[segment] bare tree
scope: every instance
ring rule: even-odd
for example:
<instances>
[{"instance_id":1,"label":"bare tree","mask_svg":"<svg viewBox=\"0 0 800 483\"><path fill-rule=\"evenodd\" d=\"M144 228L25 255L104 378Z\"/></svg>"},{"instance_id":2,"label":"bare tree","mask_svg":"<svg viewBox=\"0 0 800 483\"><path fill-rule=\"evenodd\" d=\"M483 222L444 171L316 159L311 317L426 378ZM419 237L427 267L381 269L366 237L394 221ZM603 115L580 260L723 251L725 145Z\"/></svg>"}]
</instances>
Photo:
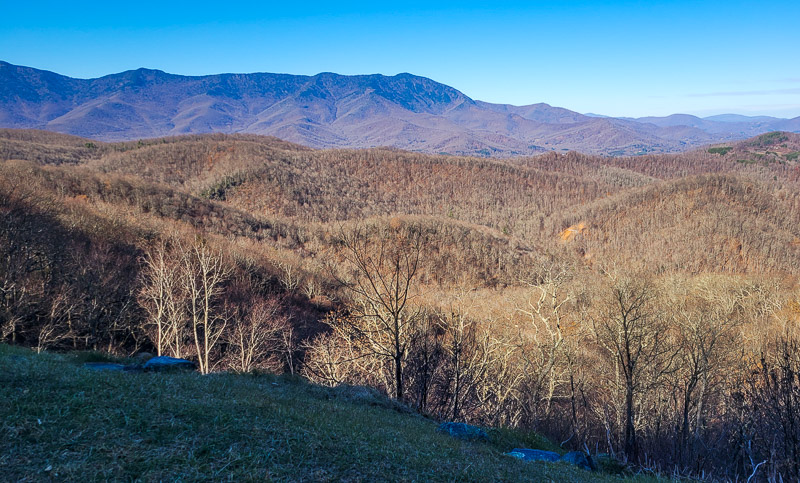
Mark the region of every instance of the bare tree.
<instances>
[{"instance_id":1,"label":"bare tree","mask_svg":"<svg viewBox=\"0 0 800 483\"><path fill-rule=\"evenodd\" d=\"M690 439L694 440L696 446L699 442L704 428L703 424L707 394L714 379L714 374L726 370L722 359L733 343L734 329L741 323L737 313L741 306L742 292L731 289L713 279L706 278L689 287L676 280L670 281L664 297L676 329L676 343L679 349L677 361L678 369L675 374L677 392L680 396L680 420L676 436L677 462L685 466L690 450Z\"/></svg>"},{"instance_id":2,"label":"bare tree","mask_svg":"<svg viewBox=\"0 0 800 483\"><path fill-rule=\"evenodd\" d=\"M65 285L60 287L52 297L47 320L38 327L36 338L37 342L36 347L37 354L56 344L69 336L70 320L75 310L75 297L69 286Z\"/></svg>"},{"instance_id":3,"label":"bare tree","mask_svg":"<svg viewBox=\"0 0 800 483\"><path fill-rule=\"evenodd\" d=\"M648 280L630 277L611 279L611 285L598 313L592 320L594 333L597 341L607 354L614 369L612 384L623 393L621 439L625 454L632 462L639 459L639 446L636 421L638 417L636 399L656 384L659 376L665 373L671 362L667 325L653 310L654 288Z\"/></svg>"},{"instance_id":4,"label":"bare tree","mask_svg":"<svg viewBox=\"0 0 800 483\"><path fill-rule=\"evenodd\" d=\"M528 383L529 401L527 407L535 423L539 419L548 418L557 387L561 383L566 367L563 360L565 339L563 325L563 320L572 296L566 288L569 276L565 268L552 266L544 267L534 281L524 281L530 290L525 305L516 307L516 311L522 314L526 320L521 326L522 354L525 361L526 371L531 377ZM542 404L544 404L543 413L537 414Z\"/></svg>"},{"instance_id":5,"label":"bare tree","mask_svg":"<svg viewBox=\"0 0 800 483\"><path fill-rule=\"evenodd\" d=\"M223 288L223 284L231 273L230 269L226 264L222 253L213 249L203 240L197 240L184 252L183 261L183 277L182 282L188 298L188 312L200 370L204 374L210 372L210 355L216 344L222 334L228 319L220 311L217 303Z\"/></svg>"},{"instance_id":6,"label":"bare tree","mask_svg":"<svg viewBox=\"0 0 800 483\"><path fill-rule=\"evenodd\" d=\"M461 417L463 402L469 381L474 377L474 362L475 341L477 329L475 321L469 318L467 310L456 310L454 306L448 314L439 314L439 321L441 328L447 335L447 340L444 347L448 360L448 374L451 386L451 406L450 417L455 421Z\"/></svg>"},{"instance_id":7,"label":"bare tree","mask_svg":"<svg viewBox=\"0 0 800 483\"><path fill-rule=\"evenodd\" d=\"M254 303L245 318L237 322L228 332L227 341L232 351L233 367L239 372L248 372L254 369L259 363L263 363L269 355L278 352L284 342L283 333L288 330L288 318L280 313L281 307L278 301L274 299L261 299Z\"/></svg>"},{"instance_id":8,"label":"bare tree","mask_svg":"<svg viewBox=\"0 0 800 483\"><path fill-rule=\"evenodd\" d=\"M142 280L139 296L140 304L149 315L144 324L145 333L148 334L159 356L168 352L175 357L181 357L183 315L180 307L183 303L181 291L183 287L181 283L181 266L177 258L166 242L162 241L146 252L141 259L142 268Z\"/></svg>"},{"instance_id":9,"label":"bare tree","mask_svg":"<svg viewBox=\"0 0 800 483\"><path fill-rule=\"evenodd\" d=\"M279 280L285 291L293 295L303 283L303 274L301 268L296 265L293 260L286 260L275 263L280 272Z\"/></svg>"},{"instance_id":10,"label":"bare tree","mask_svg":"<svg viewBox=\"0 0 800 483\"><path fill-rule=\"evenodd\" d=\"M388 388L390 383L384 370L385 360L373 353L369 346L369 342L360 336L360 330L354 330L354 323L342 321L346 314L332 313L325 321L331 328L330 333L320 335L304 345L305 353L303 368L303 374L310 380L317 383L332 386L345 383L350 384L360 384Z\"/></svg>"},{"instance_id":11,"label":"bare tree","mask_svg":"<svg viewBox=\"0 0 800 483\"><path fill-rule=\"evenodd\" d=\"M358 357L347 339L338 340L330 334L321 334L305 344L305 363L302 370L304 376L314 383L332 386L346 382L349 376L349 362Z\"/></svg>"},{"instance_id":12,"label":"bare tree","mask_svg":"<svg viewBox=\"0 0 800 483\"><path fill-rule=\"evenodd\" d=\"M355 323L354 328L368 343L369 350L375 355L391 360L393 367L393 382L395 398L402 400L404 396L404 379L403 368L409 344L415 332L415 325L420 321L420 311L409 304L413 298L414 282L419 267L423 238L419 230L409 226L374 228L357 227L349 233L340 232L338 253L344 264L345 273L330 269L332 273L347 291L351 300L349 307L352 317L338 319L347 323Z\"/></svg>"},{"instance_id":13,"label":"bare tree","mask_svg":"<svg viewBox=\"0 0 800 483\"><path fill-rule=\"evenodd\" d=\"M456 292L455 296L448 302L446 308L439 311L437 316L439 329L444 335L442 346L445 357L446 395L449 400L447 413L452 420L459 420L471 416L476 405L474 395L478 381L482 379L492 359L491 355L484 352L486 350L493 350L494 345L485 338L488 333L473 313L478 310L481 304L477 300L478 296L474 290L461 286ZM484 322L488 327L494 321L488 320Z\"/></svg>"},{"instance_id":14,"label":"bare tree","mask_svg":"<svg viewBox=\"0 0 800 483\"><path fill-rule=\"evenodd\" d=\"M434 386L442 371L442 364L444 357L444 353L442 349L443 337L436 315L427 311L420 316L420 320L415 326L415 332L412 336L409 346L409 353L406 363L406 392L413 392L415 399L415 404L418 411L423 412L429 411L433 400Z\"/></svg>"},{"instance_id":15,"label":"bare tree","mask_svg":"<svg viewBox=\"0 0 800 483\"><path fill-rule=\"evenodd\" d=\"M521 407L518 398L519 387L525 373L520 370L520 345L517 338L512 339L498 334L487 325L487 327L482 327L477 335L476 342L475 359L469 363L474 369L474 392L477 404L480 409L480 418L490 425L514 426L520 423Z\"/></svg>"},{"instance_id":16,"label":"bare tree","mask_svg":"<svg viewBox=\"0 0 800 483\"><path fill-rule=\"evenodd\" d=\"M299 349L297 335L294 330L294 327L289 323L289 319L287 319L282 330L280 332L280 349L282 352L285 359L286 367L288 369L290 374L294 375L296 370L296 355Z\"/></svg>"}]
</instances>

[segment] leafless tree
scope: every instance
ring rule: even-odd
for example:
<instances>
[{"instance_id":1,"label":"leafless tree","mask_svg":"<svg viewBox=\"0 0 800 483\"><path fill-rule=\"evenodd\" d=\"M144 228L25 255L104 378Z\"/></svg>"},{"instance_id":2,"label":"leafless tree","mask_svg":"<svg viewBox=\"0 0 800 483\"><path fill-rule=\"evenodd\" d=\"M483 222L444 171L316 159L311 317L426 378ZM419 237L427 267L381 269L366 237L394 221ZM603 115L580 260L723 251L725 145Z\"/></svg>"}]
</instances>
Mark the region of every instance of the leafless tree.
<instances>
[{"instance_id":1,"label":"leafless tree","mask_svg":"<svg viewBox=\"0 0 800 483\"><path fill-rule=\"evenodd\" d=\"M228 319L218 306L218 299L222 293L223 285L231 272L225 261L222 253L213 249L204 240L197 240L189 247L184 252L182 261L183 269L182 283L188 299L188 313L194 342L197 353L199 369L203 375L211 371L210 355L223 332Z\"/></svg>"},{"instance_id":2,"label":"leafless tree","mask_svg":"<svg viewBox=\"0 0 800 483\"><path fill-rule=\"evenodd\" d=\"M699 446L704 426L707 398L715 379L714 375L726 370L725 355L734 343L735 330L741 323L742 292L715 278L708 277L690 285L675 278L664 283L663 298L666 304L665 311L672 314L678 352L677 361L678 367L674 375L676 382L676 396L681 397L679 421L675 444L677 450L676 461L683 466L688 463L689 452ZM690 445L690 439L695 443Z\"/></svg>"},{"instance_id":3,"label":"leafless tree","mask_svg":"<svg viewBox=\"0 0 800 483\"><path fill-rule=\"evenodd\" d=\"M145 333L149 334L158 356L168 352L175 357L181 357L182 336L183 328L182 291L184 287L181 281L182 268L178 254L169 247L168 243L161 241L145 253L141 260L143 266L141 288L139 294L140 305L144 308L148 315L144 325Z\"/></svg>"},{"instance_id":4,"label":"leafless tree","mask_svg":"<svg viewBox=\"0 0 800 483\"><path fill-rule=\"evenodd\" d=\"M311 341L304 344L305 356L302 374L314 382L331 386L345 383L349 384L366 385L381 388L388 388L391 381L387 379L385 371L385 361L372 352L368 342L362 336L360 330L353 330L355 324L342 320L347 314L331 313L326 320L331 329L329 333L319 335Z\"/></svg>"},{"instance_id":5,"label":"leafless tree","mask_svg":"<svg viewBox=\"0 0 800 483\"><path fill-rule=\"evenodd\" d=\"M280 338L279 342L281 351L285 360L286 367L290 374L294 375L296 370L297 361L296 360L296 355L298 351L298 338L293 326L287 318L283 328L279 333Z\"/></svg>"},{"instance_id":6,"label":"leafless tree","mask_svg":"<svg viewBox=\"0 0 800 483\"><path fill-rule=\"evenodd\" d=\"M476 366L476 337L478 329L476 321L470 317L471 304L467 301L467 292L462 290L454 302L450 304L449 311L439 314L439 322L441 329L447 336L444 348L448 360L447 371L451 387L450 392L451 406L450 417L455 421L459 420L463 407L463 400L475 378Z\"/></svg>"},{"instance_id":7,"label":"leafless tree","mask_svg":"<svg viewBox=\"0 0 800 483\"><path fill-rule=\"evenodd\" d=\"M349 294L351 302L349 306L351 317L338 320L355 325L351 327L368 343L369 352L392 361L394 396L402 401L404 395L404 376L403 369L409 344L415 332L415 326L420 320L420 311L409 303L414 296L414 281L419 268L423 239L420 231L411 226L389 227L377 227L371 230L360 226L349 232L341 231L339 239L339 253L344 268L344 272L332 268L332 273Z\"/></svg>"},{"instance_id":8,"label":"leafless tree","mask_svg":"<svg viewBox=\"0 0 800 483\"><path fill-rule=\"evenodd\" d=\"M621 442L626 456L633 461L638 461L639 451L636 422L639 416L635 400L658 383L657 379L667 371L671 364L667 325L653 310L654 288L648 280L629 276L609 279L610 283L598 314L592 320L594 334L599 345L605 351L614 369L611 381L615 388L623 393L622 408L622 427Z\"/></svg>"},{"instance_id":9,"label":"leafless tree","mask_svg":"<svg viewBox=\"0 0 800 483\"><path fill-rule=\"evenodd\" d=\"M280 272L279 280L285 291L293 295L303 282L303 274L300 268L290 260L278 261L276 265Z\"/></svg>"},{"instance_id":10,"label":"leafless tree","mask_svg":"<svg viewBox=\"0 0 800 483\"><path fill-rule=\"evenodd\" d=\"M36 336L36 351L39 353L56 344L60 341L69 337L69 329L70 325L69 321L72 317L75 310L75 297L69 286L65 285L60 287L50 300L51 304L46 321L39 326Z\"/></svg>"},{"instance_id":11,"label":"leafless tree","mask_svg":"<svg viewBox=\"0 0 800 483\"><path fill-rule=\"evenodd\" d=\"M564 353L565 339L563 321L572 298L567 286L570 276L564 267L552 265L543 267L534 280L524 281L530 290L525 305L516 307L516 311L524 316L524 320L520 327L522 344L522 355L525 361L525 370L528 376L527 391L529 392L528 409L535 424L540 418L548 418L557 388L563 381L566 368L564 361ZM536 414L543 403L543 414Z\"/></svg>"},{"instance_id":12,"label":"leafless tree","mask_svg":"<svg viewBox=\"0 0 800 483\"><path fill-rule=\"evenodd\" d=\"M269 356L279 351L283 342L283 333L288 330L288 318L281 314L281 306L275 298L256 301L250 309L245 318L236 322L228 332L227 341L232 351L232 366L239 372L250 372L260 363L264 363Z\"/></svg>"},{"instance_id":13,"label":"leafless tree","mask_svg":"<svg viewBox=\"0 0 800 483\"><path fill-rule=\"evenodd\" d=\"M480 419L486 423L495 426L513 426L519 424L522 410L518 396L520 384L524 377L524 371L520 370L520 345L518 339L498 334L488 326L482 328L476 339L476 353L477 359L471 363L475 369L474 391L477 403L480 408Z\"/></svg>"}]
</instances>

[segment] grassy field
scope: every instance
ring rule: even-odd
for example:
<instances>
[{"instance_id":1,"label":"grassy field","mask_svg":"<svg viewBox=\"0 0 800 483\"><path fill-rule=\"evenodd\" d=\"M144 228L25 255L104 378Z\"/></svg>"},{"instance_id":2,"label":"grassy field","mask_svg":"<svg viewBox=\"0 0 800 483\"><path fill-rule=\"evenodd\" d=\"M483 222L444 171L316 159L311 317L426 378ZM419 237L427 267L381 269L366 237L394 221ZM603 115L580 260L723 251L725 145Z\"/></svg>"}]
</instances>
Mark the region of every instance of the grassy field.
<instances>
[{"instance_id":1,"label":"grassy field","mask_svg":"<svg viewBox=\"0 0 800 483\"><path fill-rule=\"evenodd\" d=\"M106 480L167 481L222 480L251 481L620 481L616 476L588 472L563 463L525 463L502 454L517 446L548 448L548 442L537 435L490 429L490 442L463 442L435 432L436 424L367 389L346 387L330 389L283 377L222 374L204 376L194 373L168 374L95 372L82 367L87 354L36 354L28 350L0 345L0 481L93 481Z\"/></svg>"}]
</instances>

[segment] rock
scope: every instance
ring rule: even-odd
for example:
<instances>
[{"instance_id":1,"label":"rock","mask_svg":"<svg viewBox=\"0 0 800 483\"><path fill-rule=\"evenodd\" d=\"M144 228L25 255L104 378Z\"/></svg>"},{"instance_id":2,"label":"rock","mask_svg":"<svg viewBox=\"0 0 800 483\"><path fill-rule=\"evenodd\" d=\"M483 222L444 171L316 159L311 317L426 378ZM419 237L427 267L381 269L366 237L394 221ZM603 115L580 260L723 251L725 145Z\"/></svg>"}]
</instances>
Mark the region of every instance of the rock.
<instances>
[{"instance_id":1,"label":"rock","mask_svg":"<svg viewBox=\"0 0 800 483\"><path fill-rule=\"evenodd\" d=\"M527 461L545 461L550 462L559 461L561 457L558 453L550 451L531 449L515 448L507 455Z\"/></svg>"},{"instance_id":2,"label":"rock","mask_svg":"<svg viewBox=\"0 0 800 483\"><path fill-rule=\"evenodd\" d=\"M595 469L592 461L590 457L585 453L581 451L573 451L567 453L560 458L560 461L564 461L570 463L586 470L591 471Z\"/></svg>"},{"instance_id":3,"label":"rock","mask_svg":"<svg viewBox=\"0 0 800 483\"><path fill-rule=\"evenodd\" d=\"M488 436L486 432L476 426L469 425L464 423L446 422L440 425L437 429L438 432L446 433L455 438L466 440L488 440Z\"/></svg>"},{"instance_id":4,"label":"rock","mask_svg":"<svg viewBox=\"0 0 800 483\"><path fill-rule=\"evenodd\" d=\"M147 372L157 372L181 370L195 370L196 366L194 362L188 360L163 356L158 356L150 359L142 366L143 370Z\"/></svg>"}]
</instances>

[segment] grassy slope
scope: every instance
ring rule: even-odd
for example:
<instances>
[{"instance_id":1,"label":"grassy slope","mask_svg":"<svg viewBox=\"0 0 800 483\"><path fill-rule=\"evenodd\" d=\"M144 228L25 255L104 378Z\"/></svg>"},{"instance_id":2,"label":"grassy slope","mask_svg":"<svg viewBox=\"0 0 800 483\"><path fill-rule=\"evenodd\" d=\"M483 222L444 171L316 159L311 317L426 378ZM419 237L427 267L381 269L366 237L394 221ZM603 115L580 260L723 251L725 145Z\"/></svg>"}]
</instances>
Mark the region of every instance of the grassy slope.
<instances>
[{"instance_id":1,"label":"grassy slope","mask_svg":"<svg viewBox=\"0 0 800 483\"><path fill-rule=\"evenodd\" d=\"M517 445L539 446L546 444L533 435L494 431L488 444L462 442L435 432L435 423L408 412L376 394L356 388L329 389L276 377L233 375L99 373L82 368L76 355L36 354L0 344L0 480L72 480L266 480L364 481L368 480L563 481L617 480L613 476L592 474L565 464L524 463L501 454Z\"/></svg>"}]
</instances>

